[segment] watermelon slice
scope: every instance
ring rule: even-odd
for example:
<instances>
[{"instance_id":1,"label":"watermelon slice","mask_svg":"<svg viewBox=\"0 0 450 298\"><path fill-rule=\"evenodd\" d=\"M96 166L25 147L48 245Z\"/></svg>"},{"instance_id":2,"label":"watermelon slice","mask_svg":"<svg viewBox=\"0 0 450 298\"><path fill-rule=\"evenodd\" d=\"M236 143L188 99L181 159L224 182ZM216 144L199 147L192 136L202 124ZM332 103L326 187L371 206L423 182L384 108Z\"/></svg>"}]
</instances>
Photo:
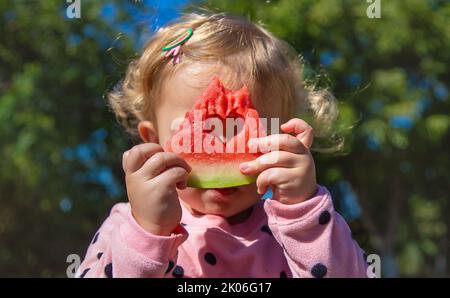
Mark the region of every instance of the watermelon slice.
<instances>
[{"instance_id":1,"label":"watermelon slice","mask_svg":"<svg viewBox=\"0 0 450 298\"><path fill-rule=\"evenodd\" d=\"M188 186L199 188L222 188L239 186L254 183L257 177L242 174L239 169L240 163L252 160L263 154L247 146L248 139L265 136L265 129L260 121L258 113L254 108L246 85L238 90L228 90L216 75L190 111L186 112L184 119L166 145L167 150L180 154L191 166L192 170L188 177Z\"/></svg>"}]
</instances>

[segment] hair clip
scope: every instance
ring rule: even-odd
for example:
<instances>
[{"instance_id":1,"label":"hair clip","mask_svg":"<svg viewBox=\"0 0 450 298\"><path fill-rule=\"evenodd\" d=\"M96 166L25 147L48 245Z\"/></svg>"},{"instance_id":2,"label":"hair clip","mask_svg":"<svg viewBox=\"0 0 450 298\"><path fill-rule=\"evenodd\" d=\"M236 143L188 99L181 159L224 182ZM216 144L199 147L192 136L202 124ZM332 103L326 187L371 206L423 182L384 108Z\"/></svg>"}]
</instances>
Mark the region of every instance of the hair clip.
<instances>
[{"instance_id":1,"label":"hair clip","mask_svg":"<svg viewBox=\"0 0 450 298\"><path fill-rule=\"evenodd\" d=\"M192 28L188 28L185 32L169 43L163 47L162 46L162 51L167 52L164 57L173 57L173 66L181 61L181 47L193 34L193 30Z\"/></svg>"}]
</instances>

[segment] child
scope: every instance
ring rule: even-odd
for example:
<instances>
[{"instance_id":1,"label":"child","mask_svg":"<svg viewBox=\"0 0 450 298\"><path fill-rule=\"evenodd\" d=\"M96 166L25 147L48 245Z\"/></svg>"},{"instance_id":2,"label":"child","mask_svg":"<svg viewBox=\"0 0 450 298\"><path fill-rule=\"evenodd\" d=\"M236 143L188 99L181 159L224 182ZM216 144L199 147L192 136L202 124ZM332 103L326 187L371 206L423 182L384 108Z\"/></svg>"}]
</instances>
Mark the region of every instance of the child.
<instances>
[{"instance_id":1,"label":"child","mask_svg":"<svg viewBox=\"0 0 450 298\"><path fill-rule=\"evenodd\" d=\"M316 128L328 127L336 112L334 98L326 91L307 91L300 78L300 64L287 45L262 28L246 20L218 14L207 16L191 14L158 31L146 46L141 56L130 64L124 81L109 94L110 105L120 121L130 133L144 141L123 154L123 165L129 202L116 204L95 236L77 273L79 277L365 277L367 267L362 251L353 239L346 223L334 209L330 194L325 187L316 184L314 160L309 150L313 142L313 130L305 121L292 117L311 114ZM238 89L245 84L261 117L282 119L281 133L267 137L279 141L278 161L274 164L264 164L260 158L239 165L243 174L259 174L256 183L244 186L221 189L201 189L186 187L186 177L191 168L179 155L164 150L163 146L174 132L171 128L171 122L191 108L194 103L215 74L223 79L227 88ZM162 48L183 33L189 32L192 27L191 36L185 35L176 51L163 52ZM270 185L273 190L273 198L260 200ZM256 144L265 138L258 138Z\"/></svg>"}]
</instances>

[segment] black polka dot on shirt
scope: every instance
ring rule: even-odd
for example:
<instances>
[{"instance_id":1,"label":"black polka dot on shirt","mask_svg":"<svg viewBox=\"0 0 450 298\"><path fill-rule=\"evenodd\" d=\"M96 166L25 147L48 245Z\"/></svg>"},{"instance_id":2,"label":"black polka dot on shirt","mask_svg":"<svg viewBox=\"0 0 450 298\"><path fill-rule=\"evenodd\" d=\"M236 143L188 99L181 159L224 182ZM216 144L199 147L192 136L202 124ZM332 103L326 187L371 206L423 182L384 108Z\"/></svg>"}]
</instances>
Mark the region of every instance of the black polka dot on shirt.
<instances>
[{"instance_id":1,"label":"black polka dot on shirt","mask_svg":"<svg viewBox=\"0 0 450 298\"><path fill-rule=\"evenodd\" d=\"M261 231L266 233L270 235L272 235L272 231L270 229L267 225L263 225L261 228Z\"/></svg>"},{"instance_id":2,"label":"black polka dot on shirt","mask_svg":"<svg viewBox=\"0 0 450 298\"><path fill-rule=\"evenodd\" d=\"M213 256L215 255L209 252L207 252L204 256L205 261L209 264L214 266L215 264L216 266L217 261L215 256Z\"/></svg>"},{"instance_id":3,"label":"black polka dot on shirt","mask_svg":"<svg viewBox=\"0 0 450 298\"><path fill-rule=\"evenodd\" d=\"M169 272L173 269L174 265L175 265L173 261L169 260L168 268L167 269L165 273L167 274Z\"/></svg>"},{"instance_id":4,"label":"black polka dot on shirt","mask_svg":"<svg viewBox=\"0 0 450 298\"><path fill-rule=\"evenodd\" d=\"M104 274L105 272L106 277L111 278L113 277L113 267L112 263L110 263L106 265L104 269Z\"/></svg>"},{"instance_id":5,"label":"black polka dot on shirt","mask_svg":"<svg viewBox=\"0 0 450 298\"><path fill-rule=\"evenodd\" d=\"M319 262L312 267L311 272L312 276L317 278L321 278L325 276L327 272L327 267Z\"/></svg>"},{"instance_id":6,"label":"black polka dot on shirt","mask_svg":"<svg viewBox=\"0 0 450 298\"><path fill-rule=\"evenodd\" d=\"M283 271L281 271L280 274L280 278L287 278L287 274Z\"/></svg>"},{"instance_id":7,"label":"black polka dot on shirt","mask_svg":"<svg viewBox=\"0 0 450 298\"><path fill-rule=\"evenodd\" d=\"M91 244L95 244L97 241L99 236L99 232L97 232L94 236L92 241Z\"/></svg>"},{"instance_id":8,"label":"black polka dot on shirt","mask_svg":"<svg viewBox=\"0 0 450 298\"><path fill-rule=\"evenodd\" d=\"M104 252L99 252L97 255L97 259L100 259L102 257L103 253Z\"/></svg>"},{"instance_id":9,"label":"black polka dot on shirt","mask_svg":"<svg viewBox=\"0 0 450 298\"><path fill-rule=\"evenodd\" d=\"M85 278L84 277L90 269L91 268L86 268L81 274L79 277L81 278Z\"/></svg>"},{"instance_id":10,"label":"black polka dot on shirt","mask_svg":"<svg viewBox=\"0 0 450 298\"><path fill-rule=\"evenodd\" d=\"M184 269L180 266L176 265L178 266L175 266L174 271L173 269L172 275L177 278L180 278L184 276Z\"/></svg>"},{"instance_id":11,"label":"black polka dot on shirt","mask_svg":"<svg viewBox=\"0 0 450 298\"><path fill-rule=\"evenodd\" d=\"M331 219L331 215L330 215L329 211L326 210L322 212L319 217L319 224L323 225L327 224L330 220Z\"/></svg>"}]
</instances>

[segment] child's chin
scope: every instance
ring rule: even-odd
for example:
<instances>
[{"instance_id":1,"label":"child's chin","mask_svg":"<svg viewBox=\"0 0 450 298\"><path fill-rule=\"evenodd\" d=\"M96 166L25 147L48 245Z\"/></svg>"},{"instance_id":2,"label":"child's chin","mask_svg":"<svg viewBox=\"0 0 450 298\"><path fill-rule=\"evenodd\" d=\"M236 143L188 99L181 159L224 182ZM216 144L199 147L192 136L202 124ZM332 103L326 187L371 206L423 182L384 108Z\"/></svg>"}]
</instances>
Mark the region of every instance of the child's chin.
<instances>
[{"instance_id":1,"label":"child's chin","mask_svg":"<svg viewBox=\"0 0 450 298\"><path fill-rule=\"evenodd\" d=\"M184 192L182 199L193 209L202 214L211 214L226 217L233 216L250 207L258 201L257 193L252 189L256 186L245 185L247 186L224 188L217 188L201 189L188 187Z\"/></svg>"}]
</instances>

